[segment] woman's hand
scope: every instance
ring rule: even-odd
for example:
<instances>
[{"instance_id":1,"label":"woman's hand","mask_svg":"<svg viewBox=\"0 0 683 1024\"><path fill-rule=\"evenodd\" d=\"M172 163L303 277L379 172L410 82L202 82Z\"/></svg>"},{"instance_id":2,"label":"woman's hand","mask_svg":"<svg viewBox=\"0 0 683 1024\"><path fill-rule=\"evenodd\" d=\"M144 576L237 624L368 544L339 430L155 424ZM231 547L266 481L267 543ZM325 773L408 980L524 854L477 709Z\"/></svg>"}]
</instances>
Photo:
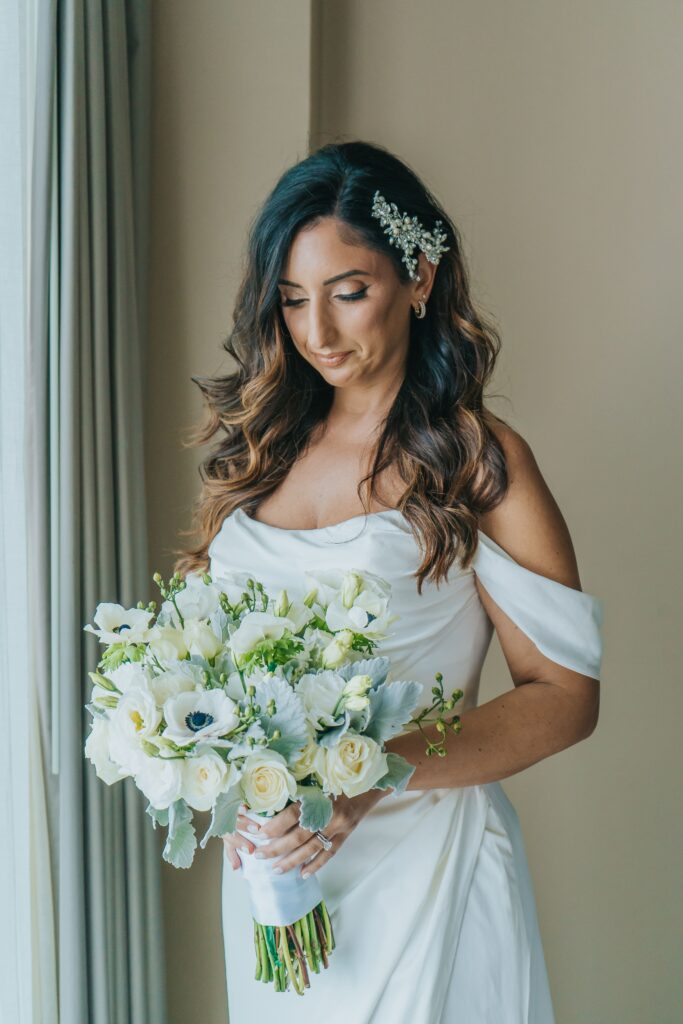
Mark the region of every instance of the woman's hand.
<instances>
[{"instance_id":1,"label":"woman's hand","mask_svg":"<svg viewBox=\"0 0 683 1024\"><path fill-rule=\"evenodd\" d=\"M268 858L280 858L274 871L278 873L285 872L299 865L304 865L301 871L302 877L308 877L331 859L365 815L389 790L372 789L356 797L351 798L341 795L334 799L332 817L323 831L332 841L332 847L326 852L316 834L299 826L300 805L297 800L270 818L265 818L260 826L250 818L239 814L236 828L246 831L254 831L260 837L268 837L269 842L259 847L254 856Z\"/></svg>"},{"instance_id":2,"label":"woman's hand","mask_svg":"<svg viewBox=\"0 0 683 1024\"><path fill-rule=\"evenodd\" d=\"M235 831L234 832L223 834L222 838L225 850L231 863L233 870L240 869L242 863L236 851L241 850L247 853L253 853L255 849L255 845ZM240 820L247 821L241 815L238 819L237 827L244 828L244 825L239 824Z\"/></svg>"}]
</instances>

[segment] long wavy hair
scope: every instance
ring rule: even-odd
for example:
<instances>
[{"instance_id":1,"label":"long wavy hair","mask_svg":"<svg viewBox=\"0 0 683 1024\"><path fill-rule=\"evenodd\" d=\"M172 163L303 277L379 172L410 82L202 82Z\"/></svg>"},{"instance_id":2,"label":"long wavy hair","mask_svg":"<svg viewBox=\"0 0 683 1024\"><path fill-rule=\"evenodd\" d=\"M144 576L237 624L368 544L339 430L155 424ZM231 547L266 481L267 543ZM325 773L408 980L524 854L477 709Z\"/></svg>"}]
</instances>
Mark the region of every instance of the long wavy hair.
<instances>
[{"instance_id":1,"label":"long wavy hair","mask_svg":"<svg viewBox=\"0 0 683 1024\"><path fill-rule=\"evenodd\" d=\"M195 546L180 552L174 569L182 573L209 569L208 548L226 516L240 506L249 515L281 483L331 408L334 388L299 354L288 332L280 306L278 284L293 239L302 228L328 216L338 219L344 238L389 256L401 281L411 280L399 249L392 244L371 210L375 189L430 229L440 218L449 250L440 257L425 318L411 318L410 339L405 376L380 431L370 472L357 487L364 508L362 489L369 480L369 496L376 496L376 475L393 465L405 485L398 507L411 527L423 557L415 576L420 595L424 579L441 582L455 558L467 568L476 550L479 517L500 502L508 486L505 458L482 400L500 348L500 335L473 307L459 231L434 196L407 165L382 147L362 141L326 144L284 172L254 218L249 230L246 268L235 301L232 331L222 344L238 365L235 372L212 378L192 378L202 392L208 411L207 421L192 432L184 447L203 445L218 434L218 442L199 469L203 487L193 509L193 527L180 533L199 538Z\"/></svg>"}]
</instances>

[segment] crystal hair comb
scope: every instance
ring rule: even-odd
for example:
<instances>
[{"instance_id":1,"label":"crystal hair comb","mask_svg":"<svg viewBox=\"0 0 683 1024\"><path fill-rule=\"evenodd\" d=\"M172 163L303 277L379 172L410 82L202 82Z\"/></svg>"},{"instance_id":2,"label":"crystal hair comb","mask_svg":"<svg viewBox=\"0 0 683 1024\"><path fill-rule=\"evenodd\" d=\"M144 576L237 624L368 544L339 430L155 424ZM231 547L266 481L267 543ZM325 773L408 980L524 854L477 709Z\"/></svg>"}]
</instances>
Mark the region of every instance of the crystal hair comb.
<instances>
[{"instance_id":1,"label":"crystal hair comb","mask_svg":"<svg viewBox=\"0 0 683 1024\"><path fill-rule=\"evenodd\" d=\"M394 202L388 203L377 189L373 197L372 216L377 217L384 228L385 233L389 236L390 242L403 250L402 260L406 265L411 278L417 279L418 259L412 255L416 246L423 251L430 263L438 264L441 257L451 247L441 244L447 239L447 234L438 230L443 223L440 219L435 222L434 232L427 231L416 216L411 217L406 213L401 214Z\"/></svg>"}]
</instances>

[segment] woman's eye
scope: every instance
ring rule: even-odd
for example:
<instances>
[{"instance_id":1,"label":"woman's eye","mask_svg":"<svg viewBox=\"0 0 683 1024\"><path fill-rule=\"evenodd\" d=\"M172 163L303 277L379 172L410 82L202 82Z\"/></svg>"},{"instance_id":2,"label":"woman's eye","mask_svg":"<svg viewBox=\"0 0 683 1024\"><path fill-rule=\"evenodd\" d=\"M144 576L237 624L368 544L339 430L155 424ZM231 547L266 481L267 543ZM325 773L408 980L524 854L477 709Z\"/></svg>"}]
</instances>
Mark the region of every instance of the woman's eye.
<instances>
[{"instance_id":1,"label":"woman's eye","mask_svg":"<svg viewBox=\"0 0 683 1024\"><path fill-rule=\"evenodd\" d=\"M345 301L354 301L363 298L367 292L368 286L356 292L352 293L345 294L341 294L337 297Z\"/></svg>"},{"instance_id":2,"label":"woman's eye","mask_svg":"<svg viewBox=\"0 0 683 1024\"><path fill-rule=\"evenodd\" d=\"M366 294L369 286L366 287L356 292L347 294L341 294L336 297L344 301L356 301L363 298ZM282 306L287 307L298 307L306 300L302 299L292 299L282 298Z\"/></svg>"}]
</instances>

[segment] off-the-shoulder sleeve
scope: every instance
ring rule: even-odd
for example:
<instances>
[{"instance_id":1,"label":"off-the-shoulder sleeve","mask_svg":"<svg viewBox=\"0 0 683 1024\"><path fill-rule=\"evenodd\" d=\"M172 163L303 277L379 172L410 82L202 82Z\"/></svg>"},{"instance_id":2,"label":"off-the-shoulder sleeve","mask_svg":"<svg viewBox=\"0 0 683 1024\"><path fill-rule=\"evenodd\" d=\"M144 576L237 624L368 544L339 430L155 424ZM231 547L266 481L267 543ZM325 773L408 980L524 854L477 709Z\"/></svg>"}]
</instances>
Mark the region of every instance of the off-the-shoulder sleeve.
<instances>
[{"instance_id":1,"label":"off-the-shoulder sleeve","mask_svg":"<svg viewBox=\"0 0 683 1024\"><path fill-rule=\"evenodd\" d=\"M601 599L538 574L519 564L503 548L479 530L479 542L472 564L473 569L492 598L499 606L531 639L545 656L559 664L596 679L600 678L603 644L602 630L603 620L603 603Z\"/></svg>"}]
</instances>

